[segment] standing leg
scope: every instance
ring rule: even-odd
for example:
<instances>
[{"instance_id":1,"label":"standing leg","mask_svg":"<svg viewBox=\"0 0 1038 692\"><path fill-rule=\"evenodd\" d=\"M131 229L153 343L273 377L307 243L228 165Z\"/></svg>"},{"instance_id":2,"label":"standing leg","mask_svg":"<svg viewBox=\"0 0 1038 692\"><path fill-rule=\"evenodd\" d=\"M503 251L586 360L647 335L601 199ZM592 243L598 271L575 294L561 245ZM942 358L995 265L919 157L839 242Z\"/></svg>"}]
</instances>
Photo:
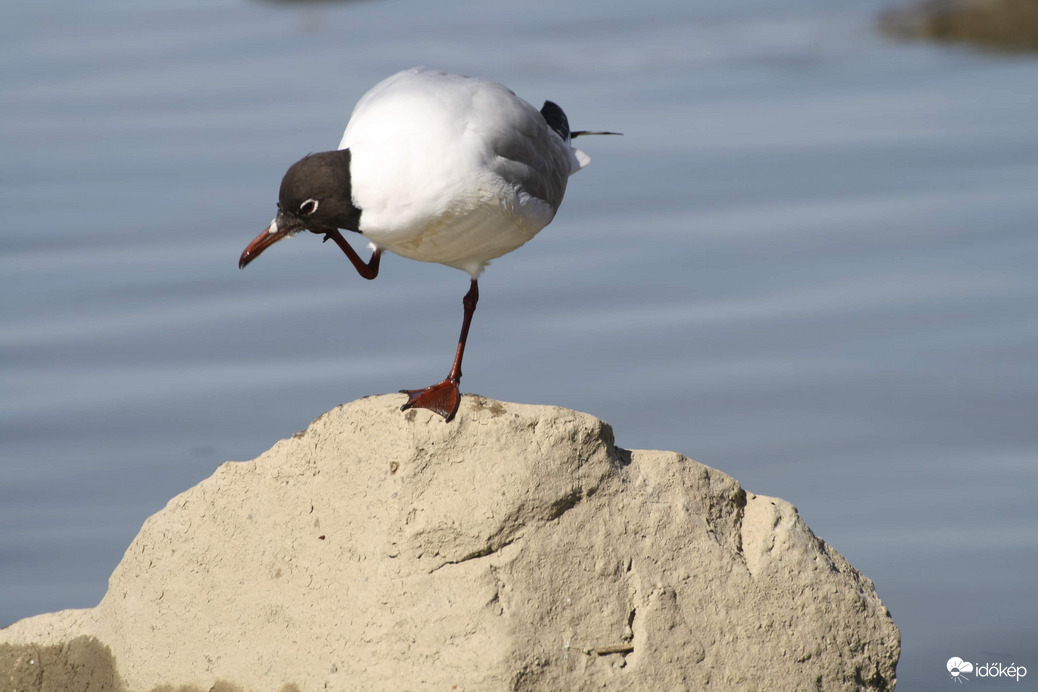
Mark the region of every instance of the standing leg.
<instances>
[{"instance_id":1,"label":"standing leg","mask_svg":"<svg viewBox=\"0 0 1038 692\"><path fill-rule=\"evenodd\" d=\"M461 366L471 320L479 298L478 283L476 279L472 279L468 293L463 297L464 318L456 354L452 367L446 379L439 383L422 389L400 391L408 395L408 400L400 409L424 408L444 416L446 422L450 422L456 414L460 404L460 394L458 386L462 375Z\"/></svg>"}]
</instances>

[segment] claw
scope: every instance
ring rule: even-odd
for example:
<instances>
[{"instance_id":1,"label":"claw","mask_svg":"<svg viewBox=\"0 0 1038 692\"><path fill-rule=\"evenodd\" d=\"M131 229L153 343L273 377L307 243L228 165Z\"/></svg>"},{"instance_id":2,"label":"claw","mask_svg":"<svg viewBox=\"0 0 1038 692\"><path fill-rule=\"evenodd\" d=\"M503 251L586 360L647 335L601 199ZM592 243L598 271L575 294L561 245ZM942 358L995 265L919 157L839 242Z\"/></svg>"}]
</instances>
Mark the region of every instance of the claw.
<instances>
[{"instance_id":1,"label":"claw","mask_svg":"<svg viewBox=\"0 0 1038 692\"><path fill-rule=\"evenodd\" d=\"M460 406L460 393L457 382L449 378L440 383L416 390L400 390L400 392L408 395L408 401L400 407L402 412L412 408L424 408L440 415L448 422L454 418Z\"/></svg>"}]
</instances>

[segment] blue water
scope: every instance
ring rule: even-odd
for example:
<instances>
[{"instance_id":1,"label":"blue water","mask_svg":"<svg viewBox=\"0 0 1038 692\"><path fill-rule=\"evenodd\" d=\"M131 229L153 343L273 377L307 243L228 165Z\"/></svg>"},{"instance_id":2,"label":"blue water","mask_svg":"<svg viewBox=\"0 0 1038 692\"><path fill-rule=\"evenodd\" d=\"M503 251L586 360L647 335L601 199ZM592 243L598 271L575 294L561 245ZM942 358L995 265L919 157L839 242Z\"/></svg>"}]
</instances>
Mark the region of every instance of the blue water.
<instances>
[{"instance_id":1,"label":"blue water","mask_svg":"<svg viewBox=\"0 0 1038 692\"><path fill-rule=\"evenodd\" d=\"M339 402L437 381L447 370L460 323L464 273L389 256L375 282L360 280L339 252L310 235L272 250L242 273L235 265L242 248L270 220L284 168L307 152L335 148L354 102L369 86L398 69L420 64L498 79L534 103L559 101L576 129L615 129L625 137L580 140L594 163L574 178L556 221L533 242L487 269L466 360L464 389L507 401L558 404L610 420L624 447L673 449L731 474L752 491L790 499L813 528L873 580L903 633L901 689L946 689L948 657L1028 665L1038 677L1038 502L1038 58L886 42L872 28L878 2L452 2L401 0L286 6L262 2L52 2L0 6L0 482L0 626L37 613L96 604L116 563L145 518L227 460L249 460ZM1007 686L977 678L973 690Z\"/></svg>"}]
</instances>

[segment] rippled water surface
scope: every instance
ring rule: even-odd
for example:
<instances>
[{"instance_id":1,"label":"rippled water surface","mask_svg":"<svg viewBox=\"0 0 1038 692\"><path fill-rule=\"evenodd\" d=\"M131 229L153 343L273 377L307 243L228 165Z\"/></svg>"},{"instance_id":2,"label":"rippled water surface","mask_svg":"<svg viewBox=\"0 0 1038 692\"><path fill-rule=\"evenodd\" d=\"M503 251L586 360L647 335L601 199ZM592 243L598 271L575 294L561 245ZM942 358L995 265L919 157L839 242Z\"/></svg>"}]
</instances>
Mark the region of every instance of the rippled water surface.
<instances>
[{"instance_id":1,"label":"rippled water surface","mask_svg":"<svg viewBox=\"0 0 1038 692\"><path fill-rule=\"evenodd\" d=\"M239 273L236 257L270 218L283 169L306 152L335 148L354 102L371 84L415 63L496 78L532 102L558 101L576 129L621 129L625 137L580 140L594 163L574 178L557 220L532 243L493 264L485 275L466 362L464 389L507 401L558 404L610 420L623 447L674 449L731 474L752 491L790 499L813 528L873 580L904 634L899 678L904 689L944 689L949 656L1038 667L1038 603L1032 589L1038 560L1038 317L1038 59L953 48L889 44L872 31L876 2L419 2L415 0L284 6L260 2L54 2L0 7L0 290L0 626L36 613L96 604L109 574L145 518L225 461L250 459L339 402L430 383L446 372L459 326L465 274L389 256L377 281L363 282L338 252L311 235L279 246Z\"/></svg>"}]
</instances>

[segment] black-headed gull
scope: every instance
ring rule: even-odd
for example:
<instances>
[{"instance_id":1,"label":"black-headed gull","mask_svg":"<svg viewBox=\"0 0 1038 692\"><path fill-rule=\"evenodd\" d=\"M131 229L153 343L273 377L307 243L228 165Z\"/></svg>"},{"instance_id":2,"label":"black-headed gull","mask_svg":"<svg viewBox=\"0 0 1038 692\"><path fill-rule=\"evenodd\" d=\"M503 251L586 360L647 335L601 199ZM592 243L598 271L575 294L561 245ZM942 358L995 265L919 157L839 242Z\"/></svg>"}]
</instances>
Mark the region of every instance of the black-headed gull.
<instances>
[{"instance_id":1,"label":"black-headed gull","mask_svg":"<svg viewBox=\"0 0 1038 692\"><path fill-rule=\"evenodd\" d=\"M591 159L570 145L571 138L584 134L614 134L571 131L562 108L548 100L540 111L497 82L417 68L397 73L373 87L358 101L337 150L308 155L290 167L282 180L275 220L245 248L238 265L243 268L276 241L306 229L336 242L363 278L376 278L383 249L414 260L439 263L467 272L472 280L463 301L464 320L454 362L446 380L422 389L402 391L409 396L402 408L426 408L452 421L460 404L461 363L471 321L478 299L478 278L488 262L520 247L551 222L565 194L568 177L588 164ZM373 254L366 264L337 229L357 232L369 240Z\"/></svg>"}]
</instances>

